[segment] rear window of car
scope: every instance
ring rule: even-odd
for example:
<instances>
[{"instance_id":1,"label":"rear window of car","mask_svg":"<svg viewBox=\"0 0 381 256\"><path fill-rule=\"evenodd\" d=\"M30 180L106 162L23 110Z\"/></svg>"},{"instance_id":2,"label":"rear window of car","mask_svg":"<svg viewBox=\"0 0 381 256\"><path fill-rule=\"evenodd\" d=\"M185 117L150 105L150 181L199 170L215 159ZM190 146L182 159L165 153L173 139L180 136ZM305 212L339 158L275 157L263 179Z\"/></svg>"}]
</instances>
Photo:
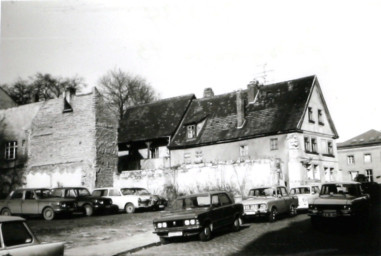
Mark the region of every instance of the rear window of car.
<instances>
[{"instance_id":1,"label":"rear window of car","mask_svg":"<svg viewBox=\"0 0 381 256\"><path fill-rule=\"evenodd\" d=\"M300 187L298 188L293 188L290 190L290 194L310 194L310 188L308 187Z\"/></svg>"},{"instance_id":2,"label":"rear window of car","mask_svg":"<svg viewBox=\"0 0 381 256\"><path fill-rule=\"evenodd\" d=\"M1 224L2 233L3 237L4 245L8 247L18 245L26 244L30 243L34 240L33 239L31 235L26 228L22 222L5 222Z\"/></svg>"}]
</instances>

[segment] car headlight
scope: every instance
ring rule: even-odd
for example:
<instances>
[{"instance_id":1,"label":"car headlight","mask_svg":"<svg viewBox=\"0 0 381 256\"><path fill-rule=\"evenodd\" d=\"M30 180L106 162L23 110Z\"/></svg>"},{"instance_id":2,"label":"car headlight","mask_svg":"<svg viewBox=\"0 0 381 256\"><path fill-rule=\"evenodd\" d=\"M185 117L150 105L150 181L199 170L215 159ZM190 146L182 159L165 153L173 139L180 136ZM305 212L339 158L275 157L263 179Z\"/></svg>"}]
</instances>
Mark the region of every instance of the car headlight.
<instances>
[{"instance_id":1,"label":"car headlight","mask_svg":"<svg viewBox=\"0 0 381 256\"><path fill-rule=\"evenodd\" d=\"M160 228L162 228L162 223L157 223L157 227Z\"/></svg>"},{"instance_id":2,"label":"car headlight","mask_svg":"<svg viewBox=\"0 0 381 256\"><path fill-rule=\"evenodd\" d=\"M166 228L167 227L167 223L165 222L162 223L163 228Z\"/></svg>"},{"instance_id":3,"label":"car headlight","mask_svg":"<svg viewBox=\"0 0 381 256\"><path fill-rule=\"evenodd\" d=\"M259 210L263 211L267 210L267 204L260 204L259 206Z\"/></svg>"},{"instance_id":4,"label":"car headlight","mask_svg":"<svg viewBox=\"0 0 381 256\"><path fill-rule=\"evenodd\" d=\"M191 225L195 225L196 224L196 220L195 219L191 219L190 222Z\"/></svg>"},{"instance_id":5,"label":"car headlight","mask_svg":"<svg viewBox=\"0 0 381 256\"><path fill-rule=\"evenodd\" d=\"M185 220L184 223L184 224L188 226L189 224L190 226L190 221L189 220Z\"/></svg>"},{"instance_id":6,"label":"car headlight","mask_svg":"<svg viewBox=\"0 0 381 256\"><path fill-rule=\"evenodd\" d=\"M100 204L104 204L104 201L102 200L99 201Z\"/></svg>"},{"instance_id":7,"label":"car headlight","mask_svg":"<svg viewBox=\"0 0 381 256\"><path fill-rule=\"evenodd\" d=\"M66 207L66 203L62 203L61 206L61 207L65 208Z\"/></svg>"},{"instance_id":8,"label":"car headlight","mask_svg":"<svg viewBox=\"0 0 381 256\"><path fill-rule=\"evenodd\" d=\"M93 200L94 203L98 203L98 200L96 199Z\"/></svg>"}]
</instances>

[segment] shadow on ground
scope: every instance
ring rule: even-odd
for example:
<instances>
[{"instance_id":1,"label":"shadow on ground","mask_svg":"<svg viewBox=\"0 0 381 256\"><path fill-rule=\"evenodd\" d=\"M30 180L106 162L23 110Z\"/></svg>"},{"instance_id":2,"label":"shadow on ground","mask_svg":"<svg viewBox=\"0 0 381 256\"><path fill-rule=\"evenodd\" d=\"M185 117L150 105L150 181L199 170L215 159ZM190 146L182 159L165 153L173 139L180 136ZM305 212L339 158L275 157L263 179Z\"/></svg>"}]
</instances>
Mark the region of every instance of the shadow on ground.
<instances>
[{"instance_id":1,"label":"shadow on ground","mask_svg":"<svg viewBox=\"0 0 381 256\"><path fill-rule=\"evenodd\" d=\"M297 222L293 222L285 228L272 232L268 232L248 244L239 252L233 255L381 255L381 235L380 231L381 217L380 213L381 203L381 190L379 186L379 191L372 199L373 208L370 215L366 219L356 220L347 220L329 219L322 222L316 227L312 226L309 219Z\"/></svg>"}]
</instances>

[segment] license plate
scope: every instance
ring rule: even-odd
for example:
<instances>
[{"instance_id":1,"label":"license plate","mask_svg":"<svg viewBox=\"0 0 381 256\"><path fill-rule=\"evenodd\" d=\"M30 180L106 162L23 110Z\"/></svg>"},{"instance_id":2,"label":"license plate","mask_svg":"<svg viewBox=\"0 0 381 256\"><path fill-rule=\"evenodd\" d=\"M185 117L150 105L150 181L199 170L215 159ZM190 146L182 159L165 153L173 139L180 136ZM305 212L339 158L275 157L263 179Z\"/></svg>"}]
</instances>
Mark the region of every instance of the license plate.
<instances>
[{"instance_id":1,"label":"license plate","mask_svg":"<svg viewBox=\"0 0 381 256\"><path fill-rule=\"evenodd\" d=\"M164 205L159 205L159 208L164 208Z\"/></svg>"},{"instance_id":2,"label":"license plate","mask_svg":"<svg viewBox=\"0 0 381 256\"><path fill-rule=\"evenodd\" d=\"M336 217L337 215L338 214L333 212L331 213L323 213L323 217Z\"/></svg>"},{"instance_id":3,"label":"license plate","mask_svg":"<svg viewBox=\"0 0 381 256\"><path fill-rule=\"evenodd\" d=\"M247 212L244 214L249 215L256 215L256 212Z\"/></svg>"},{"instance_id":4,"label":"license plate","mask_svg":"<svg viewBox=\"0 0 381 256\"><path fill-rule=\"evenodd\" d=\"M168 233L168 237L173 237L182 236L183 234L181 231L179 232L170 232Z\"/></svg>"}]
</instances>

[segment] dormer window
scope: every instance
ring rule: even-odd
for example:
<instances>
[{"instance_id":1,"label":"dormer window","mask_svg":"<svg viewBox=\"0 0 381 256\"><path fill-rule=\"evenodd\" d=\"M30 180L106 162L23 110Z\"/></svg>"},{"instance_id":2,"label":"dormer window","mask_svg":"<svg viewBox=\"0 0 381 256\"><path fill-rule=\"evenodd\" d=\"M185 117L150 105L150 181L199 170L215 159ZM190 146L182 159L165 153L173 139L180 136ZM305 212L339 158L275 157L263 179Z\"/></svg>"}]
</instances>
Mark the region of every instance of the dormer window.
<instances>
[{"instance_id":1,"label":"dormer window","mask_svg":"<svg viewBox=\"0 0 381 256\"><path fill-rule=\"evenodd\" d=\"M192 124L194 125L188 125L187 128L187 138L190 139L195 138L196 136L196 125Z\"/></svg>"},{"instance_id":2,"label":"dormer window","mask_svg":"<svg viewBox=\"0 0 381 256\"><path fill-rule=\"evenodd\" d=\"M312 107L308 107L308 119L310 123L314 123L315 122L313 116L313 111Z\"/></svg>"}]
</instances>

